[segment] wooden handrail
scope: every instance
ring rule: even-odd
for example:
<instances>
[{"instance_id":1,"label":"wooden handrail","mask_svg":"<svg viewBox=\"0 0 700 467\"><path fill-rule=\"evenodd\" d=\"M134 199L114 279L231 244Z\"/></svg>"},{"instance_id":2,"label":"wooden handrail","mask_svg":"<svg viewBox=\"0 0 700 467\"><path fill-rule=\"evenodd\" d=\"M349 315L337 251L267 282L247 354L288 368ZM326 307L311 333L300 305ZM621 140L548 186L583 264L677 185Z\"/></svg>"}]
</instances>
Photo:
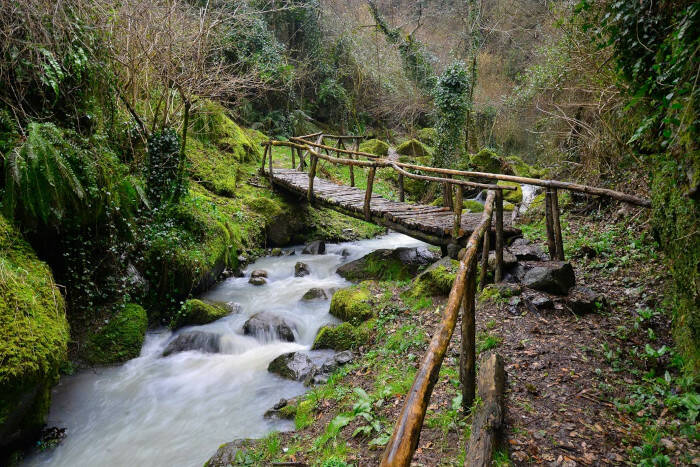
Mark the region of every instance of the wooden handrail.
<instances>
[{"instance_id":1,"label":"wooden handrail","mask_svg":"<svg viewBox=\"0 0 700 467\"><path fill-rule=\"evenodd\" d=\"M326 150L333 151L341 153L361 156L366 157L372 159L381 159L381 157L374 154L358 151L353 150L343 149L314 142L307 141L300 138L293 137L289 140L295 142L300 142L304 144ZM327 135L322 135L325 137Z\"/></svg>"},{"instance_id":2,"label":"wooden handrail","mask_svg":"<svg viewBox=\"0 0 700 467\"><path fill-rule=\"evenodd\" d=\"M425 175L413 174L402 169L399 164L389 160L389 164L400 174L410 178L428 181L432 181L442 183L446 183L490 190L495 190L499 191L504 190L517 190L517 187L486 184L462 180L428 176ZM420 168L424 166L416 166Z\"/></svg>"},{"instance_id":3,"label":"wooden handrail","mask_svg":"<svg viewBox=\"0 0 700 467\"><path fill-rule=\"evenodd\" d=\"M420 433L433 388L438 378L440 368L455 328L460 307L470 275L476 274L476 257L480 241L484 235L494 207L495 191L489 191L479 225L475 228L466 245L466 252L458 268L455 280L443 312L441 322L432 338L398 418L391 439L387 445L380 465L384 467L409 466L414 452L417 447Z\"/></svg>"}]
</instances>

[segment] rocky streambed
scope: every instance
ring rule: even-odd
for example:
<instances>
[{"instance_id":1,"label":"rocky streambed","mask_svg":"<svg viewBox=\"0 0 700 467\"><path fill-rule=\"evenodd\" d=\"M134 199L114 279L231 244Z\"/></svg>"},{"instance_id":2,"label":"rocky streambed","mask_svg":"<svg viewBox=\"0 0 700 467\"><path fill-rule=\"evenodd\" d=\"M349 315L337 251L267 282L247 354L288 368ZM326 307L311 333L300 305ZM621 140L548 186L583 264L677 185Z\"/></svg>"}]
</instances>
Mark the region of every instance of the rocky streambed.
<instances>
[{"instance_id":1,"label":"rocky streambed","mask_svg":"<svg viewBox=\"0 0 700 467\"><path fill-rule=\"evenodd\" d=\"M311 349L320 327L341 322L329 314L330 300L333 291L347 287L351 284L335 272L340 267L380 249L426 247L423 243L400 234L393 233L376 239L333 245L314 245L304 253L302 247L286 249L256 261L243 271L244 277L232 277L220 283L203 296L205 300L227 304L232 312L220 320L204 325L183 327L175 331L162 329L149 332L139 357L120 366L94 369L63 378L54 391L49 426L66 427L66 438L57 448L29 457L25 465L77 466L82 465L116 465L187 466L202 465L222 443L236 439L261 437L273 430L285 431L293 428L293 421L264 415L282 399L291 399L305 392L309 385L323 380L328 373L353 358L351 353ZM421 254L412 256L414 261L429 262L427 250L420 248Z\"/></svg>"}]
</instances>

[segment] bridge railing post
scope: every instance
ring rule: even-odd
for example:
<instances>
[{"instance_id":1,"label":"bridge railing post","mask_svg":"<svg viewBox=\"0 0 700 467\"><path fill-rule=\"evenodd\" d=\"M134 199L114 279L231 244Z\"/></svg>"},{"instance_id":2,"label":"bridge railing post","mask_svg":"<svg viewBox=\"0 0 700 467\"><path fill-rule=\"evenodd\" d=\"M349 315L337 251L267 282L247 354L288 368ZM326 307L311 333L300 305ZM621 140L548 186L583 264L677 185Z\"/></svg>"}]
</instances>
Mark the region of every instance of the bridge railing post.
<instances>
[{"instance_id":1,"label":"bridge railing post","mask_svg":"<svg viewBox=\"0 0 700 467\"><path fill-rule=\"evenodd\" d=\"M403 174L399 174L398 177L399 200L399 202L404 202L405 200L404 185L404 178Z\"/></svg>"},{"instance_id":2,"label":"bridge railing post","mask_svg":"<svg viewBox=\"0 0 700 467\"><path fill-rule=\"evenodd\" d=\"M354 168L351 164L349 167L350 181L350 186L353 187L355 186ZM353 145L353 150L355 151L359 151L359 138L354 140ZM354 159L354 155L349 155L349 159Z\"/></svg>"},{"instance_id":3,"label":"bridge railing post","mask_svg":"<svg viewBox=\"0 0 700 467\"><path fill-rule=\"evenodd\" d=\"M497 188L495 199L496 208L495 217L495 228L496 232L495 239L495 256L496 261L494 275L494 282L498 283L503 279L503 246L504 241L503 228L503 191Z\"/></svg>"},{"instance_id":4,"label":"bridge railing post","mask_svg":"<svg viewBox=\"0 0 700 467\"><path fill-rule=\"evenodd\" d=\"M271 147L268 143L265 147L260 170L260 175L264 175L266 161L268 153L268 150L269 152Z\"/></svg>"},{"instance_id":5,"label":"bridge railing post","mask_svg":"<svg viewBox=\"0 0 700 467\"><path fill-rule=\"evenodd\" d=\"M376 170L376 166L371 166L368 173L367 180L367 184L364 202L364 215L365 219L369 221L371 218L371 211L370 206L373 188L373 183L375 175Z\"/></svg>"},{"instance_id":6,"label":"bridge railing post","mask_svg":"<svg viewBox=\"0 0 700 467\"><path fill-rule=\"evenodd\" d=\"M454 213L454 221L453 232L452 237L455 242L460 236L461 230L461 226L463 203L463 186L457 183L456 187L456 191Z\"/></svg>"},{"instance_id":7,"label":"bridge railing post","mask_svg":"<svg viewBox=\"0 0 700 467\"><path fill-rule=\"evenodd\" d=\"M556 258L560 261L564 261L565 257L563 247L563 241L560 220L560 213L558 195L558 191L555 187L552 191L551 202L552 219L554 234Z\"/></svg>"},{"instance_id":8,"label":"bridge railing post","mask_svg":"<svg viewBox=\"0 0 700 467\"><path fill-rule=\"evenodd\" d=\"M482 243L482 249L481 266L479 280L479 290L483 290L485 286L487 276L488 266L488 262L490 250L490 242L492 219L493 215L488 217L486 231L483 238Z\"/></svg>"},{"instance_id":9,"label":"bridge railing post","mask_svg":"<svg viewBox=\"0 0 700 467\"><path fill-rule=\"evenodd\" d=\"M310 159L309 178L307 196L308 201L311 202L313 201L313 188L317 165L318 159L313 153L310 153Z\"/></svg>"},{"instance_id":10,"label":"bridge railing post","mask_svg":"<svg viewBox=\"0 0 700 467\"><path fill-rule=\"evenodd\" d=\"M269 165L268 169L269 173L269 178L271 185L273 181L273 163L272 146L271 144L268 148Z\"/></svg>"},{"instance_id":11,"label":"bridge railing post","mask_svg":"<svg viewBox=\"0 0 700 467\"><path fill-rule=\"evenodd\" d=\"M466 284L462 301L461 345L460 354L460 381L462 388L462 407L465 412L469 410L473 403L476 393L475 383L476 377L475 354L476 354L475 343L475 318L476 270L477 256L473 255L472 263L468 270L468 275L466 279ZM489 236L487 231L484 236Z\"/></svg>"},{"instance_id":12,"label":"bridge railing post","mask_svg":"<svg viewBox=\"0 0 700 467\"><path fill-rule=\"evenodd\" d=\"M547 238L547 241L550 259L552 260L556 259L557 255L556 241L554 231L554 227L552 207L552 188L547 187L545 191L545 214Z\"/></svg>"}]
</instances>

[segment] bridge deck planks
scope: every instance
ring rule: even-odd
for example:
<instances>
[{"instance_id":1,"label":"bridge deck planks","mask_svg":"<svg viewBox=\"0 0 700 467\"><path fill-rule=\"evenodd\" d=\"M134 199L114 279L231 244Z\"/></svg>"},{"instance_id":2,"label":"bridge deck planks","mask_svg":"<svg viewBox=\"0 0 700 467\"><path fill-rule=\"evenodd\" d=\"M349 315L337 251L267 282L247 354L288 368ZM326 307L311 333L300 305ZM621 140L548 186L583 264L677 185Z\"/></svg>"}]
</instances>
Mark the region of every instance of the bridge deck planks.
<instances>
[{"instance_id":1,"label":"bridge deck planks","mask_svg":"<svg viewBox=\"0 0 700 467\"><path fill-rule=\"evenodd\" d=\"M404 203L386 199L373 193L370 205L372 222L394 229L400 229L404 233L435 244L445 245L450 242L454 223L454 213L447 208L436 206ZM359 218L364 218L364 205L365 189L337 184L317 176L314 180L314 201ZM286 190L303 196L307 195L309 179L307 173L291 169L285 169L274 167L273 172L273 183ZM481 214L463 212L461 226L464 238L468 237L479 222ZM506 237L518 235L520 230L512 227L509 216L504 216L504 233Z\"/></svg>"}]
</instances>

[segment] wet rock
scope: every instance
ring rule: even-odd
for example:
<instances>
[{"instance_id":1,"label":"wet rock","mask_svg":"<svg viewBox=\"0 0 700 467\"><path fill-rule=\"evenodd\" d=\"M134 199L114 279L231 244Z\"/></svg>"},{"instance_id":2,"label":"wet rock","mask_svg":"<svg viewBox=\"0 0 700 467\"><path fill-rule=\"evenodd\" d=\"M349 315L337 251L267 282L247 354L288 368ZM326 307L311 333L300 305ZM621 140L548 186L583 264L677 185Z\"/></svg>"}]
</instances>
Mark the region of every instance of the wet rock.
<instances>
[{"instance_id":1,"label":"wet rock","mask_svg":"<svg viewBox=\"0 0 700 467\"><path fill-rule=\"evenodd\" d=\"M348 249L344 248L341 252L341 256L344 258L345 258L351 255Z\"/></svg>"},{"instance_id":2,"label":"wet rock","mask_svg":"<svg viewBox=\"0 0 700 467\"><path fill-rule=\"evenodd\" d=\"M326 246L324 241L320 240L316 240L306 244L301 254L309 254L314 255L325 254L326 250Z\"/></svg>"},{"instance_id":3,"label":"wet rock","mask_svg":"<svg viewBox=\"0 0 700 467\"><path fill-rule=\"evenodd\" d=\"M279 257L283 255L281 248L275 248L271 250L270 255L271 256L275 257Z\"/></svg>"},{"instance_id":4,"label":"wet rock","mask_svg":"<svg viewBox=\"0 0 700 467\"><path fill-rule=\"evenodd\" d=\"M239 451L245 451L245 446L252 440L246 439L240 439L221 445L216 452L205 464L209 467L226 467L237 464L236 457Z\"/></svg>"},{"instance_id":5,"label":"wet rock","mask_svg":"<svg viewBox=\"0 0 700 467\"><path fill-rule=\"evenodd\" d=\"M546 256L540 247L531 243L530 241L524 238L519 238L514 240L512 244L507 249L520 261L541 261L546 259Z\"/></svg>"},{"instance_id":6,"label":"wet rock","mask_svg":"<svg viewBox=\"0 0 700 467\"><path fill-rule=\"evenodd\" d=\"M454 282L459 262L448 257L444 257L434 263L421 273L414 279L411 291L411 295L415 297L426 296L437 296L435 295L447 296L451 290Z\"/></svg>"},{"instance_id":7,"label":"wet rock","mask_svg":"<svg viewBox=\"0 0 700 467\"><path fill-rule=\"evenodd\" d=\"M329 297L325 290L320 288L312 288L307 291L302 297L302 300L327 299L330 298Z\"/></svg>"},{"instance_id":8,"label":"wet rock","mask_svg":"<svg viewBox=\"0 0 700 467\"><path fill-rule=\"evenodd\" d=\"M523 285L536 290L561 295L566 295L571 288L575 285L575 277L573 269L570 263L552 261L539 263L530 268L526 271L522 280Z\"/></svg>"},{"instance_id":9,"label":"wet rock","mask_svg":"<svg viewBox=\"0 0 700 467\"><path fill-rule=\"evenodd\" d=\"M605 304L605 300L602 294L600 294L587 287L579 286L569 290L569 294L566 300L567 305L575 314L582 314L589 313L601 310Z\"/></svg>"},{"instance_id":10,"label":"wet rock","mask_svg":"<svg viewBox=\"0 0 700 467\"><path fill-rule=\"evenodd\" d=\"M250 317L244 324L243 329L245 335L252 335L258 337L267 338L271 337L290 342L295 342L294 330L297 328L294 324L287 321L278 315L268 312L260 312Z\"/></svg>"},{"instance_id":11,"label":"wet rock","mask_svg":"<svg viewBox=\"0 0 700 467\"><path fill-rule=\"evenodd\" d=\"M232 302L227 302L223 303L229 310L231 314L235 314L239 313L243 311L242 305L240 303L234 302L230 301Z\"/></svg>"},{"instance_id":12,"label":"wet rock","mask_svg":"<svg viewBox=\"0 0 700 467\"><path fill-rule=\"evenodd\" d=\"M208 302L196 299L190 299L185 302L181 308L176 314L171 321L169 327L174 330L186 326L207 324L213 322L226 316L234 310L226 303L212 302Z\"/></svg>"},{"instance_id":13,"label":"wet rock","mask_svg":"<svg viewBox=\"0 0 700 467\"><path fill-rule=\"evenodd\" d=\"M302 381L314 373L317 369L313 362L305 353L299 352L292 352L283 354L273 360L268 367L268 371L284 378L300 381Z\"/></svg>"},{"instance_id":14,"label":"wet rock","mask_svg":"<svg viewBox=\"0 0 700 467\"><path fill-rule=\"evenodd\" d=\"M370 319L373 315L373 310L369 302L370 296L369 290L364 283L363 284L339 290L334 293L331 302L329 313L334 316L344 321L347 321L354 325L358 325L364 321Z\"/></svg>"},{"instance_id":15,"label":"wet rock","mask_svg":"<svg viewBox=\"0 0 700 467\"><path fill-rule=\"evenodd\" d=\"M253 285L255 286L259 286L263 285L267 283L267 280L263 277L251 277L248 282Z\"/></svg>"},{"instance_id":16,"label":"wet rock","mask_svg":"<svg viewBox=\"0 0 700 467\"><path fill-rule=\"evenodd\" d=\"M166 357L172 354L187 351L198 351L206 353L216 353L220 351L220 335L214 333L199 331L190 331L178 335L171 341L168 344L163 352L162 356Z\"/></svg>"},{"instance_id":17,"label":"wet rock","mask_svg":"<svg viewBox=\"0 0 700 467\"><path fill-rule=\"evenodd\" d=\"M518 261L515 255L514 255L506 249L504 247L503 254L503 267L507 269L512 267L516 265ZM488 265L490 271L495 271L496 258L495 251L489 252Z\"/></svg>"},{"instance_id":18,"label":"wet rock","mask_svg":"<svg viewBox=\"0 0 700 467\"><path fill-rule=\"evenodd\" d=\"M457 259L460 251L460 246L455 243L451 243L447 245L447 255L448 257L453 259Z\"/></svg>"},{"instance_id":19,"label":"wet rock","mask_svg":"<svg viewBox=\"0 0 700 467\"><path fill-rule=\"evenodd\" d=\"M539 310L552 308L553 302L551 298L545 295L537 295L529 299L534 307Z\"/></svg>"},{"instance_id":20,"label":"wet rock","mask_svg":"<svg viewBox=\"0 0 700 467\"><path fill-rule=\"evenodd\" d=\"M424 247L411 248L379 249L357 260L345 264L338 268L337 273L348 280L365 280L369 279L384 280L404 280L412 278L423 269L440 258L439 254L434 253Z\"/></svg>"},{"instance_id":21,"label":"wet rock","mask_svg":"<svg viewBox=\"0 0 700 467\"><path fill-rule=\"evenodd\" d=\"M251 272L251 277L254 278L262 277L263 278L267 278L268 276L268 272L265 270L255 270Z\"/></svg>"},{"instance_id":22,"label":"wet rock","mask_svg":"<svg viewBox=\"0 0 700 467\"><path fill-rule=\"evenodd\" d=\"M306 276L310 274L310 270L307 264L302 262L297 262L295 265L295 271L294 276L297 277L302 277Z\"/></svg>"},{"instance_id":23,"label":"wet rock","mask_svg":"<svg viewBox=\"0 0 700 467\"><path fill-rule=\"evenodd\" d=\"M289 250L286 254L286 256L294 256L296 255L296 251L292 249L293 250Z\"/></svg>"}]
</instances>

